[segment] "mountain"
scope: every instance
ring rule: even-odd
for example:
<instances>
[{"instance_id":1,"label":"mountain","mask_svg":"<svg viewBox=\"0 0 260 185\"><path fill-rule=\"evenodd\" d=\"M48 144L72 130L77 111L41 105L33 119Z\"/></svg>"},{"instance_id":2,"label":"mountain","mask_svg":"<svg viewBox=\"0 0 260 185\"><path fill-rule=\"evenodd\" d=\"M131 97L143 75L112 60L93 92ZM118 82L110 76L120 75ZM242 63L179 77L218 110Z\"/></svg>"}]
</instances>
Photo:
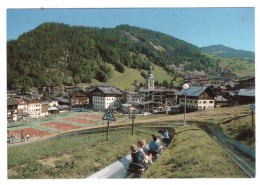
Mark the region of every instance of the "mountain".
<instances>
[{"instance_id":1,"label":"mountain","mask_svg":"<svg viewBox=\"0 0 260 185\"><path fill-rule=\"evenodd\" d=\"M97 80L101 82L106 82L113 77L115 70L122 74L129 68L135 69L141 72L149 69L150 62L157 66L162 68L164 72L172 76L177 73L174 69L169 66L173 64L178 67L184 63L184 71L202 70L213 73L215 72L207 69L213 69L217 66L217 62L203 53L201 49L191 44L163 33L128 25L120 25L114 28L102 28L78 26L72 26L60 23L51 23L44 23L32 30L23 34L16 40L11 40L7 42L7 81L8 89L20 89L27 90L31 88L35 88L53 85L57 86L66 85L75 85L81 83L90 83Z\"/></svg>"},{"instance_id":2,"label":"mountain","mask_svg":"<svg viewBox=\"0 0 260 185\"><path fill-rule=\"evenodd\" d=\"M237 50L223 45L210 45L212 46L202 47L202 50L213 55L226 58L244 57L250 58L254 59L255 57L255 53L250 51L241 50Z\"/></svg>"}]
</instances>

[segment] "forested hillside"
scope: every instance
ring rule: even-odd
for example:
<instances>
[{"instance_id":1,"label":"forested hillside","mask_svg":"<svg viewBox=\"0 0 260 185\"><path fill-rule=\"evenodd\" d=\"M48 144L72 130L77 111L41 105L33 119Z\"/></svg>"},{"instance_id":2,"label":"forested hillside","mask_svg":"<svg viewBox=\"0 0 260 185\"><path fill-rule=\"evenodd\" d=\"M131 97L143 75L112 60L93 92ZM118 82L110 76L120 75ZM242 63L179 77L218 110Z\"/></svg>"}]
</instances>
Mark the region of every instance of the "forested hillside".
<instances>
[{"instance_id":1,"label":"forested hillside","mask_svg":"<svg viewBox=\"0 0 260 185\"><path fill-rule=\"evenodd\" d=\"M162 67L167 73L172 74L177 73L169 65L174 64L177 66L185 62L185 70L203 70L207 71L209 67L216 67L216 62L206 55L202 54L201 49L195 46L178 39L162 33L127 25L121 25L114 28L95 28L79 26L71 26L59 23L44 23L33 30L22 35L16 40L10 40L7 44L7 67L8 89L15 89L20 88L27 90L32 87L37 87L53 85L75 85L79 83L89 83L94 79L99 81L106 82L112 77L114 68L107 64L112 64L117 72L124 73L126 66L132 68L140 70L147 70L150 62Z\"/></svg>"}]
</instances>

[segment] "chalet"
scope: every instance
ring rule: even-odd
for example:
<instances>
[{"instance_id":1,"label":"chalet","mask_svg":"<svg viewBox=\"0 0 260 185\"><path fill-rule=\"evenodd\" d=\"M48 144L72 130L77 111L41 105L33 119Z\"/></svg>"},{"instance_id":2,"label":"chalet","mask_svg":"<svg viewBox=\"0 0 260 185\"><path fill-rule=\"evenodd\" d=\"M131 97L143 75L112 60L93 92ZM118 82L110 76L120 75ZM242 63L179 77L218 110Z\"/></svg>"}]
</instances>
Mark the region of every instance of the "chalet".
<instances>
[{"instance_id":1,"label":"chalet","mask_svg":"<svg viewBox=\"0 0 260 185\"><path fill-rule=\"evenodd\" d=\"M236 95L235 94L233 100L235 105L240 105L244 104L255 103L255 89L240 89Z\"/></svg>"},{"instance_id":2,"label":"chalet","mask_svg":"<svg viewBox=\"0 0 260 185\"><path fill-rule=\"evenodd\" d=\"M104 110L108 108L108 107L115 108L119 108L120 106L120 101L122 96L122 92L118 89L110 86L111 87L98 87L91 91L92 97L93 109L100 110Z\"/></svg>"},{"instance_id":3,"label":"chalet","mask_svg":"<svg viewBox=\"0 0 260 185\"><path fill-rule=\"evenodd\" d=\"M79 87L73 86L65 86L64 88L64 92L67 94L73 94L73 92L76 92L80 90Z\"/></svg>"},{"instance_id":4,"label":"chalet","mask_svg":"<svg viewBox=\"0 0 260 185\"><path fill-rule=\"evenodd\" d=\"M27 113L29 113L29 116L33 118L37 118L42 116L42 100L38 99L30 98L23 98L26 102L27 100L27 107L28 105Z\"/></svg>"},{"instance_id":5,"label":"chalet","mask_svg":"<svg viewBox=\"0 0 260 185\"><path fill-rule=\"evenodd\" d=\"M179 100L179 105L180 107L184 107L185 103L185 93L186 95L186 105L188 109L194 110L213 109L214 107L214 97L216 96L212 89L210 87L206 86L192 86L187 90L182 89L177 95Z\"/></svg>"},{"instance_id":6,"label":"chalet","mask_svg":"<svg viewBox=\"0 0 260 185\"><path fill-rule=\"evenodd\" d=\"M17 97L16 97L12 99L13 101L17 102L18 106L18 111L16 112L21 113L27 112L28 108L27 101L21 98Z\"/></svg>"},{"instance_id":7,"label":"chalet","mask_svg":"<svg viewBox=\"0 0 260 185\"><path fill-rule=\"evenodd\" d=\"M213 89L211 90L214 90L215 93L219 95L221 95L227 92L228 92L228 88L225 86L221 84L216 84L209 86Z\"/></svg>"},{"instance_id":8,"label":"chalet","mask_svg":"<svg viewBox=\"0 0 260 185\"><path fill-rule=\"evenodd\" d=\"M49 104L48 102L42 102L42 116L48 116L48 112Z\"/></svg>"},{"instance_id":9,"label":"chalet","mask_svg":"<svg viewBox=\"0 0 260 185\"><path fill-rule=\"evenodd\" d=\"M215 97L215 107L224 107L229 106L229 101L225 98L223 96L219 95L220 96Z\"/></svg>"},{"instance_id":10,"label":"chalet","mask_svg":"<svg viewBox=\"0 0 260 185\"><path fill-rule=\"evenodd\" d=\"M48 110L48 114L58 114L59 113L59 109L56 107L49 107Z\"/></svg>"},{"instance_id":11,"label":"chalet","mask_svg":"<svg viewBox=\"0 0 260 185\"><path fill-rule=\"evenodd\" d=\"M71 98L71 107L74 108L87 108L87 107L89 104L89 96L86 92L82 90L78 90L78 91L72 94L70 98Z\"/></svg>"},{"instance_id":12,"label":"chalet","mask_svg":"<svg viewBox=\"0 0 260 185\"><path fill-rule=\"evenodd\" d=\"M46 96L42 96L41 99L42 101L48 103L48 105L49 107L58 106L58 102L55 98Z\"/></svg>"},{"instance_id":13,"label":"chalet","mask_svg":"<svg viewBox=\"0 0 260 185\"><path fill-rule=\"evenodd\" d=\"M164 93L164 104L170 106L176 104L177 97L176 90L165 90Z\"/></svg>"},{"instance_id":14,"label":"chalet","mask_svg":"<svg viewBox=\"0 0 260 185\"><path fill-rule=\"evenodd\" d=\"M255 87L255 77L243 77L245 78L241 78L237 80L234 81L239 83L239 87L237 88L242 89L254 89Z\"/></svg>"},{"instance_id":15,"label":"chalet","mask_svg":"<svg viewBox=\"0 0 260 185\"><path fill-rule=\"evenodd\" d=\"M157 94L159 93L163 94L164 90L165 89L139 89L140 97L140 101L143 102L148 101L152 101L153 97L153 94Z\"/></svg>"},{"instance_id":16,"label":"chalet","mask_svg":"<svg viewBox=\"0 0 260 185\"><path fill-rule=\"evenodd\" d=\"M134 108L132 108L134 113L138 114L140 113L149 112L153 112L154 106L153 108L153 103L155 102L151 101L146 101L144 102L131 102L131 103Z\"/></svg>"},{"instance_id":17,"label":"chalet","mask_svg":"<svg viewBox=\"0 0 260 185\"><path fill-rule=\"evenodd\" d=\"M123 112L124 113L129 113L130 112L131 113L135 111L136 110L136 106L135 108L132 104L126 103L125 104L121 104L121 109Z\"/></svg>"},{"instance_id":18,"label":"chalet","mask_svg":"<svg viewBox=\"0 0 260 185\"><path fill-rule=\"evenodd\" d=\"M154 107L158 108L157 109L164 106L164 94L161 92L157 92L155 93L154 93L150 96L152 97L151 100L152 101L154 102Z\"/></svg>"},{"instance_id":19,"label":"chalet","mask_svg":"<svg viewBox=\"0 0 260 185\"><path fill-rule=\"evenodd\" d=\"M17 115L17 121L24 120L29 118L29 113L27 112L28 110L28 105L27 101L19 97L16 97L12 99L16 102L17 102L18 106Z\"/></svg>"},{"instance_id":20,"label":"chalet","mask_svg":"<svg viewBox=\"0 0 260 185\"><path fill-rule=\"evenodd\" d=\"M60 97L55 97L55 100L58 101L58 105L66 105L70 106L70 100L68 98Z\"/></svg>"},{"instance_id":21,"label":"chalet","mask_svg":"<svg viewBox=\"0 0 260 185\"><path fill-rule=\"evenodd\" d=\"M140 101L140 94L138 92L132 91L123 91L123 95L122 99L123 103L130 103L132 101Z\"/></svg>"},{"instance_id":22,"label":"chalet","mask_svg":"<svg viewBox=\"0 0 260 185\"><path fill-rule=\"evenodd\" d=\"M7 119L8 123L10 121L15 121L17 120L17 116L18 106L17 102L13 101L15 100L9 99L7 101Z\"/></svg>"},{"instance_id":23,"label":"chalet","mask_svg":"<svg viewBox=\"0 0 260 185\"><path fill-rule=\"evenodd\" d=\"M60 113L64 112L68 112L70 109L71 108L67 105L60 105L56 107L58 108Z\"/></svg>"},{"instance_id":24,"label":"chalet","mask_svg":"<svg viewBox=\"0 0 260 185\"><path fill-rule=\"evenodd\" d=\"M239 83L238 82L230 81L229 82L225 84L225 85L228 90L228 92L231 92L238 88Z\"/></svg>"}]
</instances>

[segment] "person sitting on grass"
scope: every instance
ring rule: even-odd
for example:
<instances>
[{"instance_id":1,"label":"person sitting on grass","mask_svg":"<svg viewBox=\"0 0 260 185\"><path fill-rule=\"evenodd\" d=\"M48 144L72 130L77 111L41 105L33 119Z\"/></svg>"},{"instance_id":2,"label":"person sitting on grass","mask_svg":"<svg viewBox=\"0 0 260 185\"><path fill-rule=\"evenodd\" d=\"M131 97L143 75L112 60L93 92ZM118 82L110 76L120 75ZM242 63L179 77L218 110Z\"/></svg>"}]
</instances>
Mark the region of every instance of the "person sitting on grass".
<instances>
[{"instance_id":1,"label":"person sitting on grass","mask_svg":"<svg viewBox=\"0 0 260 185\"><path fill-rule=\"evenodd\" d=\"M153 139L149 144L150 152L153 151L154 151L159 154L159 153L163 147L163 146L158 143L157 138L154 134L152 135Z\"/></svg>"},{"instance_id":2,"label":"person sitting on grass","mask_svg":"<svg viewBox=\"0 0 260 185\"><path fill-rule=\"evenodd\" d=\"M14 137L15 139L14 135L11 134L10 137L10 143L13 143L14 141Z\"/></svg>"},{"instance_id":3,"label":"person sitting on grass","mask_svg":"<svg viewBox=\"0 0 260 185\"><path fill-rule=\"evenodd\" d=\"M152 165L152 154L148 155L150 156L146 155L145 151L144 153L144 148L146 144L146 141L143 139L139 139L137 143L138 145L138 150L136 151L139 151L144 155L145 159L145 163L146 163L150 162Z\"/></svg>"},{"instance_id":4,"label":"person sitting on grass","mask_svg":"<svg viewBox=\"0 0 260 185\"><path fill-rule=\"evenodd\" d=\"M131 145L131 152L132 150L131 156L133 160L133 163L136 163L141 165L145 165L144 158L145 160L144 154L143 156L142 152L138 152L137 150L137 146L135 145Z\"/></svg>"}]
</instances>

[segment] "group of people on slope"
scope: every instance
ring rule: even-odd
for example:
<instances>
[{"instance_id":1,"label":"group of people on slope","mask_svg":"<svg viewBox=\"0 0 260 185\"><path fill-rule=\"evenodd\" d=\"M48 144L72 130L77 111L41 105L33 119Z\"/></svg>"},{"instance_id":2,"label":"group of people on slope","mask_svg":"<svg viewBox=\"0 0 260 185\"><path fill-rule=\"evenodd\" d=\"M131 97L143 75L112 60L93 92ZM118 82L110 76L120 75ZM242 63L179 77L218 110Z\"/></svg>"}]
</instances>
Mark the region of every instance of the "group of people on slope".
<instances>
[{"instance_id":1,"label":"group of people on slope","mask_svg":"<svg viewBox=\"0 0 260 185\"><path fill-rule=\"evenodd\" d=\"M149 149L148 155L144 150L144 148L146 144L146 141L143 139L139 139L137 143L137 145L131 145L131 152L132 150L131 156L133 160L133 163L138 163L136 164L144 165L150 163L152 164L152 153L154 152L158 154L160 153L163 148L163 146L158 139L156 135L153 134L152 136L152 140L149 144ZM165 137L169 138L168 133L166 128L163 133L163 137Z\"/></svg>"}]
</instances>

